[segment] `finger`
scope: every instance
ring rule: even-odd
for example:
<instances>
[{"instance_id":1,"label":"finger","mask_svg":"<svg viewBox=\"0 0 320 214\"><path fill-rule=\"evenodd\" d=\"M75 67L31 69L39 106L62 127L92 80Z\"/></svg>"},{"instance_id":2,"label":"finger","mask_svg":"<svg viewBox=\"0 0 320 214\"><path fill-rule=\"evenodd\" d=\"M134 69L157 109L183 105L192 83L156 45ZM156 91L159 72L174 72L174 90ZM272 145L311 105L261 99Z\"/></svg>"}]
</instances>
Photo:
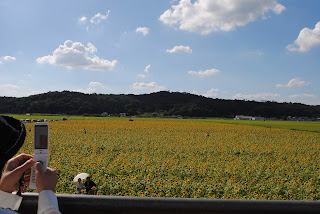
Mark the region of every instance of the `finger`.
<instances>
[{"instance_id":1,"label":"finger","mask_svg":"<svg viewBox=\"0 0 320 214\"><path fill-rule=\"evenodd\" d=\"M52 172L56 172L56 170L52 168L48 167L47 166L47 170L51 171Z\"/></svg>"},{"instance_id":2,"label":"finger","mask_svg":"<svg viewBox=\"0 0 320 214\"><path fill-rule=\"evenodd\" d=\"M28 176L24 176L24 181L26 183L24 184L28 186L30 182L31 178L31 177L29 174Z\"/></svg>"},{"instance_id":3,"label":"finger","mask_svg":"<svg viewBox=\"0 0 320 214\"><path fill-rule=\"evenodd\" d=\"M36 174L40 175L44 174L44 172L42 168L42 164L38 162L35 164L35 170Z\"/></svg>"},{"instance_id":4,"label":"finger","mask_svg":"<svg viewBox=\"0 0 320 214\"><path fill-rule=\"evenodd\" d=\"M21 165L27 161L28 160L32 158L34 156L32 156L28 154L21 154L17 156L10 159L8 162L7 170L11 171L15 169L17 167Z\"/></svg>"},{"instance_id":5,"label":"finger","mask_svg":"<svg viewBox=\"0 0 320 214\"><path fill-rule=\"evenodd\" d=\"M47 168L46 174L50 174L56 176L54 177L58 177L55 169L49 168Z\"/></svg>"},{"instance_id":6,"label":"finger","mask_svg":"<svg viewBox=\"0 0 320 214\"><path fill-rule=\"evenodd\" d=\"M32 159L30 159L24 163L20 166L19 166L14 170L16 174L17 172L18 174L18 175L22 176L22 174L29 170L33 165L34 164L34 160Z\"/></svg>"},{"instance_id":7,"label":"finger","mask_svg":"<svg viewBox=\"0 0 320 214\"><path fill-rule=\"evenodd\" d=\"M12 160L13 160L20 163L22 162L23 163L28 160L32 158L33 158L33 156L28 154L21 154L11 159Z\"/></svg>"},{"instance_id":8,"label":"finger","mask_svg":"<svg viewBox=\"0 0 320 214\"><path fill-rule=\"evenodd\" d=\"M31 175L31 168L29 169L27 169L24 174L25 174L25 178L26 177Z\"/></svg>"}]
</instances>

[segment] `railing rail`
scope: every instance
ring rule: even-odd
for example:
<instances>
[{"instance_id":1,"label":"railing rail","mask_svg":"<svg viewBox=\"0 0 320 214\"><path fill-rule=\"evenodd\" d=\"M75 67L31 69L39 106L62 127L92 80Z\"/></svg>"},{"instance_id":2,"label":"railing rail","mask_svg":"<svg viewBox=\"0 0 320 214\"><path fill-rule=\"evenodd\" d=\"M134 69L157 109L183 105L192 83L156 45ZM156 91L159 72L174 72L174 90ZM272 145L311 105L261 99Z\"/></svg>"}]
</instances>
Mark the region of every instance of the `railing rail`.
<instances>
[{"instance_id":1,"label":"railing rail","mask_svg":"<svg viewBox=\"0 0 320 214\"><path fill-rule=\"evenodd\" d=\"M199 213L239 214L248 213L270 213L274 214L281 213L299 213L303 214L308 213L320 213L320 201L286 201L264 200L238 200L216 199L196 199L174 198L161 198L139 197L104 196L87 195L57 194L60 211L65 214L66 213L82 214L83 213L108 213L135 214L154 213L158 214L163 213L167 214L180 213L186 214ZM22 213L37 213L38 194L34 193L25 193L19 210Z\"/></svg>"}]
</instances>

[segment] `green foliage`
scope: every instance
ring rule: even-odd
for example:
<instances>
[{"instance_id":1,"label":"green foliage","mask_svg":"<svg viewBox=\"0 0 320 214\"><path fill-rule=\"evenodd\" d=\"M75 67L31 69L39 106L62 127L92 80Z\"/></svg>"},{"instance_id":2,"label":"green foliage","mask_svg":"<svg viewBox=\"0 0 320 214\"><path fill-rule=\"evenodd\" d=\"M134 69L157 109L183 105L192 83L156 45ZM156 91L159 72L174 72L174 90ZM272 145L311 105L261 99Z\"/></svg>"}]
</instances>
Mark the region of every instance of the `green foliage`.
<instances>
[{"instance_id":1,"label":"green foliage","mask_svg":"<svg viewBox=\"0 0 320 214\"><path fill-rule=\"evenodd\" d=\"M163 91L149 94L137 95L90 94L86 94L75 92L64 91L62 92L52 92L21 98L0 97L0 113L11 113L20 114L31 113L54 114L81 115L100 115L105 112L115 115L122 113L126 113L131 116L135 115L156 116L167 117L165 116L180 115L190 117L217 117L232 118L236 115L246 115L267 117L273 117L285 119L289 116L316 118L320 117L320 106L310 106L302 104L294 103L258 102L253 101L231 100L214 99L186 93L172 92Z\"/></svg>"},{"instance_id":2,"label":"green foliage","mask_svg":"<svg viewBox=\"0 0 320 214\"><path fill-rule=\"evenodd\" d=\"M128 121L129 118L135 121L164 122L180 122L191 123L195 122L210 123L223 123L243 125L264 127L272 129L276 128L280 129L284 129L300 131L316 132L320 132L320 122L311 121L313 122L305 121L268 121L270 120L264 121L247 121L228 119L219 119L215 118L199 119L187 118L183 119L171 118L154 118L152 114L144 114L145 117L133 117L135 118L129 117L104 117L82 116L55 115L44 115L36 114L32 115L28 115L6 114L19 119L48 119L48 120L52 119L56 119L60 120L65 117L68 120L95 120L118 121Z\"/></svg>"}]
</instances>

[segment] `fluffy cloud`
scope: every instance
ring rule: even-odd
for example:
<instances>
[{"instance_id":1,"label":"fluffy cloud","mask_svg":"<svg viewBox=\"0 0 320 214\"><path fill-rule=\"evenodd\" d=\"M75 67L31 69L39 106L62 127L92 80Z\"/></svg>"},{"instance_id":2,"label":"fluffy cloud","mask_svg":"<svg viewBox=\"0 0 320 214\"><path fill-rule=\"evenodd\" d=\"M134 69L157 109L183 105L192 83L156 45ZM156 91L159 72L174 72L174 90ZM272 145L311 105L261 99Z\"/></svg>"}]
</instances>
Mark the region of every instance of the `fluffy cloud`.
<instances>
[{"instance_id":1,"label":"fluffy cloud","mask_svg":"<svg viewBox=\"0 0 320 214\"><path fill-rule=\"evenodd\" d=\"M37 58L37 63L46 63L65 67L69 69L80 69L96 71L105 71L114 69L118 62L117 60L110 61L100 58L93 54L98 51L95 46L89 42L86 48L86 46L79 42L74 42L67 40L54 51L52 55L45 56Z\"/></svg>"},{"instance_id":2,"label":"fluffy cloud","mask_svg":"<svg viewBox=\"0 0 320 214\"><path fill-rule=\"evenodd\" d=\"M203 77L212 76L217 74L221 72L220 71L216 69L209 69L205 71L188 71L188 74L193 75L200 76L198 77Z\"/></svg>"},{"instance_id":3,"label":"fluffy cloud","mask_svg":"<svg viewBox=\"0 0 320 214\"><path fill-rule=\"evenodd\" d=\"M89 83L89 87L86 89L78 89L72 90L72 91L84 93L89 94L96 93L98 88L103 89L104 89L104 85L102 83L98 82L95 82L93 81Z\"/></svg>"},{"instance_id":4,"label":"fluffy cloud","mask_svg":"<svg viewBox=\"0 0 320 214\"><path fill-rule=\"evenodd\" d=\"M87 20L87 17L83 16L84 17L79 18L79 22L83 24L85 24Z\"/></svg>"},{"instance_id":5,"label":"fluffy cloud","mask_svg":"<svg viewBox=\"0 0 320 214\"><path fill-rule=\"evenodd\" d=\"M137 33L141 33L145 36L149 33L149 29L146 27L139 27L135 29L137 30L136 31Z\"/></svg>"},{"instance_id":6,"label":"fluffy cloud","mask_svg":"<svg viewBox=\"0 0 320 214\"><path fill-rule=\"evenodd\" d=\"M150 64L146 66L144 70L145 73L149 73L149 72L151 65Z\"/></svg>"},{"instance_id":7,"label":"fluffy cloud","mask_svg":"<svg viewBox=\"0 0 320 214\"><path fill-rule=\"evenodd\" d=\"M302 87L308 85L308 83L304 81L300 81L298 78L294 78L292 79L288 82L289 83L285 85L279 84L276 85L277 88L285 87L289 88L296 87Z\"/></svg>"},{"instance_id":8,"label":"fluffy cloud","mask_svg":"<svg viewBox=\"0 0 320 214\"><path fill-rule=\"evenodd\" d=\"M76 89L71 91L78 92L88 94L96 93L97 89L96 91L96 88L90 88L90 87L86 89Z\"/></svg>"},{"instance_id":9,"label":"fluffy cloud","mask_svg":"<svg viewBox=\"0 0 320 214\"><path fill-rule=\"evenodd\" d=\"M260 17L264 17L265 14L270 11L276 14L280 14L286 8L277 2L277 0L221 0L217 1L207 0L198 0L193 3L189 0L182 0L176 5L172 5L172 8L164 12L159 19L165 24L178 26L180 30L184 30L192 32L196 32L202 34L207 34L218 31L230 31L239 26L243 26L254 21Z\"/></svg>"},{"instance_id":10,"label":"fluffy cloud","mask_svg":"<svg viewBox=\"0 0 320 214\"><path fill-rule=\"evenodd\" d=\"M166 87L164 86L160 86L155 82L152 82L148 83L135 83L132 85L133 89L138 90L145 90L149 92L155 92L163 90L165 90Z\"/></svg>"},{"instance_id":11,"label":"fluffy cloud","mask_svg":"<svg viewBox=\"0 0 320 214\"><path fill-rule=\"evenodd\" d=\"M211 89L204 94L203 95L203 96L213 98L217 97L219 92L219 89L211 88L213 89Z\"/></svg>"},{"instance_id":12,"label":"fluffy cloud","mask_svg":"<svg viewBox=\"0 0 320 214\"><path fill-rule=\"evenodd\" d=\"M320 45L320 22L318 22L315 26L315 28L314 29L304 28L300 31L298 38L294 41L294 43L287 46L287 49L290 51L306 52L310 50L312 48Z\"/></svg>"},{"instance_id":13,"label":"fluffy cloud","mask_svg":"<svg viewBox=\"0 0 320 214\"><path fill-rule=\"evenodd\" d=\"M0 64L2 64L2 61L14 61L17 59L15 57L9 56L3 56L5 57L1 57L0 60Z\"/></svg>"},{"instance_id":14,"label":"fluffy cloud","mask_svg":"<svg viewBox=\"0 0 320 214\"><path fill-rule=\"evenodd\" d=\"M108 19L109 13L110 15L110 10L108 10L105 15L100 13L100 12L96 14L92 17L91 18L89 22L87 22L89 17L83 16L78 19L78 22L82 25L86 26L86 31L89 32L89 29L93 29L95 26L99 26L99 24Z\"/></svg>"},{"instance_id":15,"label":"fluffy cloud","mask_svg":"<svg viewBox=\"0 0 320 214\"><path fill-rule=\"evenodd\" d=\"M192 53L192 49L188 46L175 46L171 49L167 49L166 52L169 53Z\"/></svg>"},{"instance_id":16,"label":"fluffy cloud","mask_svg":"<svg viewBox=\"0 0 320 214\"><path fill-rule=\"evenodd\" d=\"M103 21L106 20L107 20L107 19L109 15L110 11L109 9L105 15L104 15L100 13L99 13L95 15L90 19L90 23L94 24L98 24Z\"/></svg>"},{"instance_id":17,"label":"fluffy cloud","mask_svg":"<svg viewBox=\"0 0 320 214\"><path fill-rule=\"evenodd\" d=\"M279 94L275 94L267 92L264 93L250 94L245 95L240 93L233 96L233 99L246 100L258 100L256 101L265 100L278 100L280 99L280 95Z\"/></svg>"},{"instance_id":18,"label":"fluffy cloud","mask_svg":"<svg viewBox=\"0 0 320 214\"><path fill-rule=\"evenodd\" d=\"M15 57L9 56L6 56L2 57L3 60L8 61L14 61L17 59Z\"/></svg>"},{"instance_id":19,"label":"fluffy cloud","mask_svg":"<svg viewBox=\"0 0 320 214\"><path fill-rule=\"evenodd\" d=\"M289 97L292 103L293 102L304 103L310 105L320 105L320 97L319 99L316 95L310 94L296 94L289 96Z\"/></svg>"},{"instance_id":20,"label":"fluffy cloud","mask_svg":"<svg viewBox=\"0 0 320 214\"><path fill-rule=\"evenodd\" d=\"M144 70L145 73L149 73L151 65L150 64L146 66ZM148 76L145 74L138 74L138 77L141 78L145 78Z\"/></svg>"},{"instance_id":21,"label":"fluffy cloud","mask_svg":"<svg viewBox=\"0 0 320 214\"><path fill-rule=\"evenodd\" d=\"M99 82L90 82L89 85L91 87L103 87L103 84Z\"/></svg>"}]
</instances>

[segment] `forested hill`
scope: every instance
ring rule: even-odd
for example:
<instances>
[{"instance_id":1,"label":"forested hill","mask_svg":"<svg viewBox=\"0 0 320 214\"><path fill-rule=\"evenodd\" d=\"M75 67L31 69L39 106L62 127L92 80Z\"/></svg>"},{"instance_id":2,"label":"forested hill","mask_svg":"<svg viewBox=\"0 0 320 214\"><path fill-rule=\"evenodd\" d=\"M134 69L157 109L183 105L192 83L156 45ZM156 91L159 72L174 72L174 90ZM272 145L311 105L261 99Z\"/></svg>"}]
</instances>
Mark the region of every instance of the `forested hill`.
<instances>
[{"instance_id":1,"label":"forested hill","mask_svg":"<svg viewBox=\"0 0 320 214\"><path fill-rule=\"evenodd\" d=\"M28 113L42 113L78 115L88 114L99 115L105 112L112 114L126 113L132 116L148 113L165 116L178 115L194 117L233 117L240 114L245 115L284 118L288 116L316 118L320 116L320 106L310 106L302 104L292 103L262 102L234 100L213 99L187 93L171 92L163 91L149 94L137 95L130 94L126 95L86 94L75 92L64 91L62 92L52 92L20 98L4 97L0 97L0 113L17 113L21 114Z\"/></svg>"}]
</instances>

